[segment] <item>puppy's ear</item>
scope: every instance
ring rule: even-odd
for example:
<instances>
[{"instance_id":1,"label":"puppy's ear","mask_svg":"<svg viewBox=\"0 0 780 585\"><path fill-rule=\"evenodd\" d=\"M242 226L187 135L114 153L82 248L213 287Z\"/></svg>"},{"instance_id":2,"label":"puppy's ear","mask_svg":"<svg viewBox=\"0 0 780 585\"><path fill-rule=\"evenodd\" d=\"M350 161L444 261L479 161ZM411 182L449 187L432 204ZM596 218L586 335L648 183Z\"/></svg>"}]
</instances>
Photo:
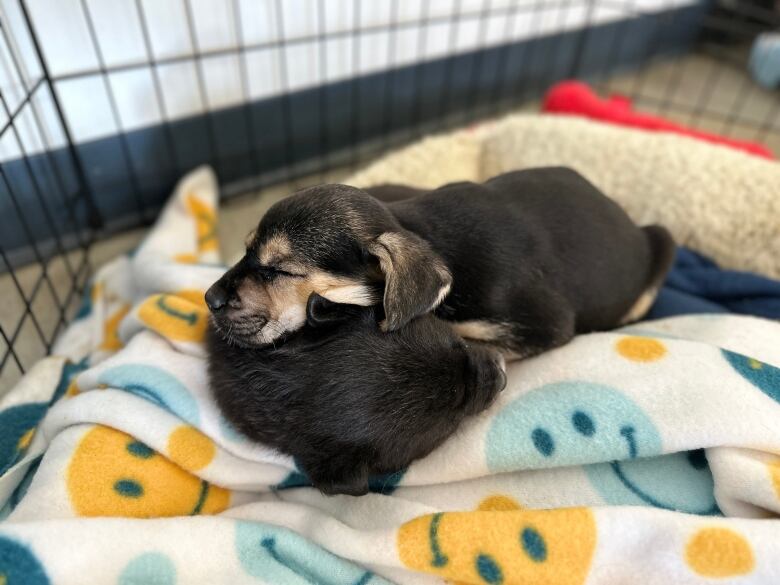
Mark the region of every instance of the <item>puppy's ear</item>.
<instances>
[{"instance_id":1,"label":"puppy's ear","mask_svg":"<svg viewBox=\"0 0 780 585\"><path fill-rule=\"evenodd\" d=\"M452 277L442 258L434 252L428 243L421 238L407 231L395 231L382 233L368 245L368 251L377 258L385 278L384 307L386 318L381 327L386 331L396 330L416 317L432 310L439 305L450 290Z\"/></svg>"},{"instance_id":2,"label":"puppy's ear","mask_svg":"<svg viewBox=\"0 0 780 585\"><path fill-rule=\"evenodd\" d=\"M335 303L316 293L312 293L309 297L307 303L307 324L313 328L326 326L357 317L361 311L361 307L354 305Z\"/></svg>"}]
</instances>

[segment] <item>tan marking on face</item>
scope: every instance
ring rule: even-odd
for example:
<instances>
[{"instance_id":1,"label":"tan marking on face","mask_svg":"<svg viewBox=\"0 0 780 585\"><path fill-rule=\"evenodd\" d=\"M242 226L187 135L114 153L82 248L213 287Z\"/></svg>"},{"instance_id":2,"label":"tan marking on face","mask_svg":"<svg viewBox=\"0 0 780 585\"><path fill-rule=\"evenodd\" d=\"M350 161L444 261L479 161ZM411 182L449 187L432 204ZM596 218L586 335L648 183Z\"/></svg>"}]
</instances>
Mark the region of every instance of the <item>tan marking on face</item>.
<instances>
[{"instance_id":1,"label":"tan marking on face","mask_svg":"<svg viewBox=\"0 0 780 585\"><path fill-rule=\"evenodd\" d=\"M658 294L658 290L655 286L643 292L625 316L621 319L620 324L624 325L638 320L645 316L654 302Z\"/></svg>"},{"instance_id":2,"label":"tan marking on face","mask_svg":"<svg viewBox=\"0 0 780 585\"><path fill-rule=\"evenodd\" d=\"M258 252L258 257L262 265L268 266L279 263L289 258L292 252L292 248L289 240L285 234L275 234L264 243Z\"/></svg>"},{"instance_id":3,"label":"tan marking on face","mask_svg":"<svg viewBox=\"0 0 780 585\"><path fill-rule=\"evenodd\" d=\"M258 343L270 343L284 333L298 329L306 322L306 305L311 294L315 292L335 302L365 305L372 304L382 299L373 297L365 284L355 279L334 275L307 267L309 271L306 278L291 277L282 275L267 283L256 282L248 278L239 286L237 291L241 301L240 313L264 316L268 321L257 334Z\"/></svg>"}]
</instances>

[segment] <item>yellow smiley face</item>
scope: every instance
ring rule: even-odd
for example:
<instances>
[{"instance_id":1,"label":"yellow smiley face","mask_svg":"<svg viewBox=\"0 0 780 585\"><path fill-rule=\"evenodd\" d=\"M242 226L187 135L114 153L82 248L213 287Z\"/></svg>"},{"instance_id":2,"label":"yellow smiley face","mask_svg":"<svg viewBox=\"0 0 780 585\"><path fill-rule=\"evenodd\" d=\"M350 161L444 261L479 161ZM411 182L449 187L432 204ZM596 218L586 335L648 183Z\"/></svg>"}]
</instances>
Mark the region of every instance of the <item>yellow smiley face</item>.
<instances>
[{"instance_id":1,"label":"yellow smiley face","mask_svg":"<svg viewBox=\"0 0 780 585\"><path fill-rule=\"evenodd\" d=\"M191 474L131 436L109 427L97 426L85 434L73 455L67 471L67 488L74 508L80 516L117 516L143 518L219 513L228 507L230 498L229 490L212 485Z\"/></svg>"},{"instance_id":2,"label":"yellow smiley face","mask_svg":"<svg viewBox=\"0 0 780 585\"><path fill-rule=\"evenodd\" d=\"M184 290L171 294L155 294L146 299L139 308L138 317L148 328L171 340L198 343L204 339L208 321L208 310L205 303L203 291L195 290Z\"/></svg>"},{"instance_id":3,"label":"yellow smiley face","mask_svg":"<svg viewBox=\"0 0 780 585\"><path fill-rule=\"evenodd\" d=\"M596 525L591 511L586 508L551 510L518 510L502 505L495 511L453 512L435 514L417 518L403 525L399 530L397 544L401 560L409 568L434 574L461 583L486 584L532 583L542 585L581 585L587 577L596 544Z\"/></svg>"}]
</instances>

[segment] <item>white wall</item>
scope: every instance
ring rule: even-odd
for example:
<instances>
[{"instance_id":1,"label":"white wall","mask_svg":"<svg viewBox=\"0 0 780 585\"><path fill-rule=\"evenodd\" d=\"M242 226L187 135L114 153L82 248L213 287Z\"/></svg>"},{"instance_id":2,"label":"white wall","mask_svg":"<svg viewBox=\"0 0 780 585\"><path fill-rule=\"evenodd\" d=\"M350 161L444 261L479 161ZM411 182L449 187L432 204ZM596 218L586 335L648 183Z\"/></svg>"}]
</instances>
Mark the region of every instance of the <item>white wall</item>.
<instances>
[{"instance_id":1,"label":"white wall","mask_svg":"<svg viewBox=\"0 0 780 585\"><path fill-rule=\"evenodd\" d=\"M184 0L28 0L29 9L52 76L59 79L55 85L75 141L86 141L195 114L244 102L394 67L582 26L586 19L587 1L497 0L429 0L427 14L423 14L424 0L397 0L397 15L391 14L391 0L190 0L196 40L189 33ZM45 130L41 136L29 106L17 124L27 153L62 144L62 133L58 132L50 97L42 90L34 103ZM40 75L30 40L25 33L17 0L0 0L0 18L13 35L11 51L25 67L28 86ZM627 17L637 12L652 12L690 4L695 0L639 0L628 2L597 0L593 20L600 23ZM14 75L9 48L0 41L0 87L13 111L22 98L21 81ZM180 61L154 66L163 89L163 104L157 102L151 60L144 41L139 5L143 8L153 60L184 58ZM19 144L10 132L0 142L0 160L18 156ZM91 42L84 4L89 8L99 44L100 55ZM127 70L100 75L101 60L106 68L131 66ZM112 113L109 89L113 92L119 118L118 125ZM195 42L199 53L226 52L194 60ZM242 85L241 65L248 69L248 87ZM199 67L207 93L201 96L198 82ZM282 5L283 32L278 25L277 5ZM280 69L281 62L287 66L286 88ZM398 25L392 37L387 28L394 21ZM249 48L242 56L235 51L239 47ZM8 120L0 110L0 125ZM319 6L326 6L322 20ZM397 47L392 60L390 46Z\"/></svg>"}]
</instances>

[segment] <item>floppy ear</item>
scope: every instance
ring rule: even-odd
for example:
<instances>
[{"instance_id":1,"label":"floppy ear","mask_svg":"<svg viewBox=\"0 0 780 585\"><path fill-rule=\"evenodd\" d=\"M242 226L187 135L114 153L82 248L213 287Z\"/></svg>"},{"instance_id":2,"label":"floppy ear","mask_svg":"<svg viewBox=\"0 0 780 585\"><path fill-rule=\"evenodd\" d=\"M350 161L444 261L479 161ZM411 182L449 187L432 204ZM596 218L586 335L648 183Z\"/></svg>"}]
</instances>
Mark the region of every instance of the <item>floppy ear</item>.
<instances>
[{"instance_id":1,"label":"floppy ear","mask_svg":"<svg viewBox=\"0 0 780 585\"><path fill-rule=\"evenodd\" d=\"M310 327L314 328L326 326L347 320L356 318L359 314L362 308L355 305L335 303L316 293L312 293L307 302L307 322Z\"/></svg>"},{"instance_id":2,"label":"floppy ear","mask_svg":"<svg viewBox=\"0 0 780 585\"><path fill-rule=\"evenodd\" d=\"M368 251L379 260L380 268L385 277L384 308L386 318L381 325L383 330L388 331L396 330L416 317L432 310L439 305L450 290L452 277L442 258L434 252L428 243L414 234L404 231L395 231L382 233L368 245Z\"/></svg>"}]
</instances>

